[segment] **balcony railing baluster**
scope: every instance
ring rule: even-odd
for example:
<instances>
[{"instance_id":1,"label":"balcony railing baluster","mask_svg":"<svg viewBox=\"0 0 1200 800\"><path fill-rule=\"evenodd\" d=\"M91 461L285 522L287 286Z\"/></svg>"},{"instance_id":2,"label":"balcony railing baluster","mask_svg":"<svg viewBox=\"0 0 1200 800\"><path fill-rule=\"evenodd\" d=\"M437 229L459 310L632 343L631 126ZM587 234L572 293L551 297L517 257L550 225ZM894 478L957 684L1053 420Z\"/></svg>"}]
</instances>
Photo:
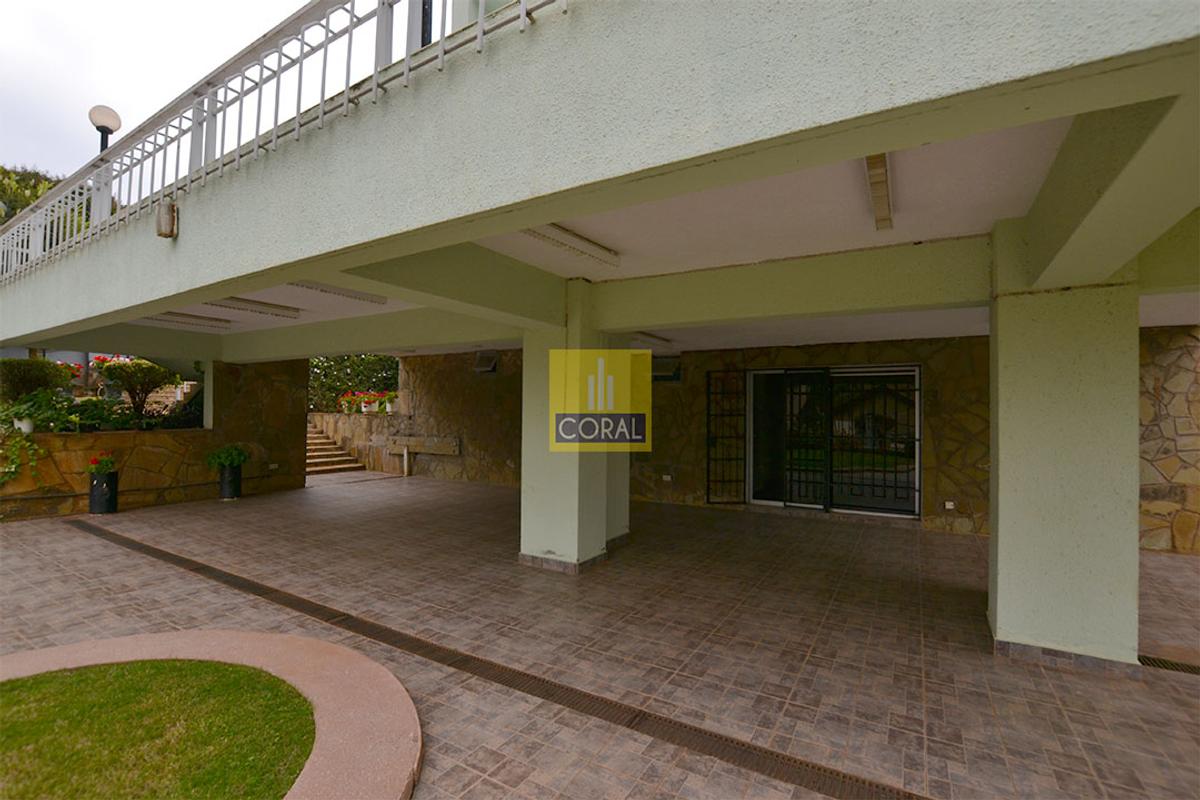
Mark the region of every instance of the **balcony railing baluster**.
<instances>
[{"instance_id":1,"label":"balcony railing baluster","mask_svg":"<svg viewBox=\"0 0 1200 800\"><path fill-rule=\"evenodd\" d=\"M239 170L244 146L249 146L257 160L261 150L276 152L281 126L290 126L296 140L306 124L324 127L327 101L345 117L364 95L377 102L387 83L399 79L408 87L412 73L431 63L443 71L447 55L471 43L481 53L484 37L515 21L523 31L534 12L556 2L565 12L566 0L519 0L488 17L483 0L476 20L456 36L447 34L447 1L442 0L437 51L416 57L435 26L421 15L432 12L418 0L314 0L267 35L276 46L260 51L247 49L168 105L109 149L0 227L0 286L14 280L120 226L158 202L206 185L209 176L222 177L227 161ZM327 97L327 72L331 46L345 39L345 73L340 96ZM384 75L391 65L395 6L407 3L405 45L402 69ZM315 103L304 92L304 61L320 56L321 79ZM280 120L281 99L289 76L295 78L296 112L293 118ZM273 104L269 145L262 130L263 102ZM365 35L373 57L355 59L354 43ZM254 102L253 129L246 133L247 102ZM309 31L320 31L320 42L309 42ZM236 120L229 119L236 95ZM174 148L174 176L170 167L172 144ZM297 49L294 58L285 51L294 45ZM414 23L420 27L414 43Z\"/></svg>"}]
</instances>

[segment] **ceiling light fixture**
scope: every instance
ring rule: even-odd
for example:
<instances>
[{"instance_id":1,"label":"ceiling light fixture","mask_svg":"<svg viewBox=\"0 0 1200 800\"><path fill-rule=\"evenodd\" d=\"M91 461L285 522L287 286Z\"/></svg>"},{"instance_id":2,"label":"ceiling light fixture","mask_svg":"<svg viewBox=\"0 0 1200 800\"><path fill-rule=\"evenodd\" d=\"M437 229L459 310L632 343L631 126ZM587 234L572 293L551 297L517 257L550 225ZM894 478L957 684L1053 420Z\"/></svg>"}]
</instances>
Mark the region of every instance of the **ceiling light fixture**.
<instances>
[{"instance_id":1,"label":"ceiling light fixture","mask_svg":"<svg viewBox=\"0 0 1200 800\"><path fill-rule=\"evenodd\" d=\"M313 281L295 281L288 284L290 286L341 297L353 300L381 305L386 305L389 299L385 296L358 291L346 288Z\"/></svg>"},{"instance_id":2,"label":"ceiling light fixture","mask_svg":"<svg viewBox=\"0 0 1200 800\"><path fill-rule=\"evenodd\" d=\"M170 311L144 318L143 322L147 323L186 327L226 330L232 326L232 321L228 319L178 312Z\"/></svg>"},{"instance_id":3,"label":"ceiling light fixture","mask_svg":"<svg viewBox=\"0 0 1200 800\"><path fill-rule=\"evenodd\" d=\"M291 319L299 319L302 309L295 307L238 297L231 297L219 300L205 301L203 305L229 310L240 311L267 316Z\"/></svg>"},{"instance_id":4,"label":"ceiling light fixture","mask_svg":"<svg viewBox=\"0 0 1200 800\"><path fill-rule=\"evenodd\" d=\"M620 267L620 254L563 226L551 223L547 225L521 230L524 234L575 255L597 261L609 267Z\"/></svg>"},{"instance_id":5,"label":"ceiling light fixture","mask_svg":"<svg viewBox=\"0 0 1200 800\"><path fill-rule=\"evenodd\" d=\"M890 230L893 226L887 153L881 153L865 157L869 192L877 230Z\"/></svg>"}]
</instances>

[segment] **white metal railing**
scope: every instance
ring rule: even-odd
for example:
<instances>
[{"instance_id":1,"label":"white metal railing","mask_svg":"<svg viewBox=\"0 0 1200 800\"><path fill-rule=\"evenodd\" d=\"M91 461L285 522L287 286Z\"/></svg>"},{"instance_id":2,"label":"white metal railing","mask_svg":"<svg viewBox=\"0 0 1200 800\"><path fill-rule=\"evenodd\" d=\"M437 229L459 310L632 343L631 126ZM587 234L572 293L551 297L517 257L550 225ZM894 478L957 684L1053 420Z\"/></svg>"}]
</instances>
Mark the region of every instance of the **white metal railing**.
<instances>
[{"instance_id":1,"label":"white metal railing","mask_svg":"<svg viewBox=\"0 0 1200 800\"><path fill-rule=\"evenodd\" d=\"M7 284L153 208L156 203L192 190L278 148L281 139L299 139L304 127L323 127L328 116L346 115L366 96L374 103L392 82L408 86L411 73L432 63L441 71L447 54L472 44L481 53L485 36L514 22L524 32L534 12L553 4L566 11L566 0L517 0L488 15L481 0L477 19L447 35L447 0L313 0L46 194L0 228L0 285ZM440 24L432 31L433 7L440 5ZM393 57L398 39L404 55Z\"/></svg>"}]
</instances>

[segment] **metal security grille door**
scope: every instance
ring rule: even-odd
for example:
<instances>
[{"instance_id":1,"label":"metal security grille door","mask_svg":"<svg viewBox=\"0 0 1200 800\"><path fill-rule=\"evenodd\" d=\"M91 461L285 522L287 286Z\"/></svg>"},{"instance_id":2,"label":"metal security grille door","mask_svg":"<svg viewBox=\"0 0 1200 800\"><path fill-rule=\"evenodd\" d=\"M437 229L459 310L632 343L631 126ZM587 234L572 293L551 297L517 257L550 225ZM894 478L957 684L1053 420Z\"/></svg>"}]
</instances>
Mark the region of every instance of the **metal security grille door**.
<instances>
[{"instance_id":1,"label":"metal security grille door","mask_svg":"<svg viewBox=\"0 0 1200 800\"><path fill-rule=\"evenodd\" d=\"M830 387L831 453L830 504L838 508L909 514L919 513L919 392L918 375L914 369L899 371L882 371L865 374L832 374Z\"/></svg>"},{"instance_id":2,"label":"metal security grille door","mask_svg":"<svg viewBox=\"0 0 1200 800\"><path fill-rule=\"evenodd\" d=\"M707 373L707 482L706 499L709 504L745 502L746 495L746 373L739 371L716 371Z\"/></svg>"},{"instance_id":3,"label":"metal security grille door","mask_svg":"<svg viewBox=\"0 0 1200 800\"><path fill-rule=\"evenodd\" d=\"M750 379L749 468L750 501L791 505L916 515L919 511L919 371L914 367L874 369L820 369L753 372Z\"/></svg>"},{"instance_id":4,"label":"metal security grille door","mask_svg":"<svg viewBox=\"0 0 1200 800\"><path fill-rule=\"evenodd\" d=\"M787 491L786 503L813 506L826 506L829 501L828 481L829 457L829 412L827 399L830 376L824 371L789 372L784 375L786 383L786 449L785 470Z\"/></svg>"}]
</instances>

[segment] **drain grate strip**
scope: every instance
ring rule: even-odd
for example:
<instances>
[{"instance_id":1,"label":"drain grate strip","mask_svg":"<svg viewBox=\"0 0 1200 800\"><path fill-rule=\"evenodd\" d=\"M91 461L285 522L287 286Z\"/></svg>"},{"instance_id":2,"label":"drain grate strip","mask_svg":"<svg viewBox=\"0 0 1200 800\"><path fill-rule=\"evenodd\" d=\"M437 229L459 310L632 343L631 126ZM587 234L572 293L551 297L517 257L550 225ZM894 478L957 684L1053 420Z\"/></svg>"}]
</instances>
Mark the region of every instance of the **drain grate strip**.
<instances>
[{"instance_id":1,"label":"drain grate strip","mask_svg":"<svg viewBox=\"0 0 1200 800\"><path fill-rule=\"evenodd\" d=\"M1200 665L1196 665L1148 655L1139 655L1138 660L1141 665L1149 667L1180 672L1190 674L1200 675Z\"/></svg>"},{"instance_id":2,"label":"drain grate strip","mask_svg":"<svg viewBox=\"0 0 1200 800\"><path fill-rule=\"evenodd\" d=\"M842 800L923 800L921 795L860 777L604 697L432 642L259 582L147 544L81 519L66 521L73 527L110 543L172 565L371 640L584 714L668 743L727 762L732 765Z\"/></svg>"}]
</instances>

